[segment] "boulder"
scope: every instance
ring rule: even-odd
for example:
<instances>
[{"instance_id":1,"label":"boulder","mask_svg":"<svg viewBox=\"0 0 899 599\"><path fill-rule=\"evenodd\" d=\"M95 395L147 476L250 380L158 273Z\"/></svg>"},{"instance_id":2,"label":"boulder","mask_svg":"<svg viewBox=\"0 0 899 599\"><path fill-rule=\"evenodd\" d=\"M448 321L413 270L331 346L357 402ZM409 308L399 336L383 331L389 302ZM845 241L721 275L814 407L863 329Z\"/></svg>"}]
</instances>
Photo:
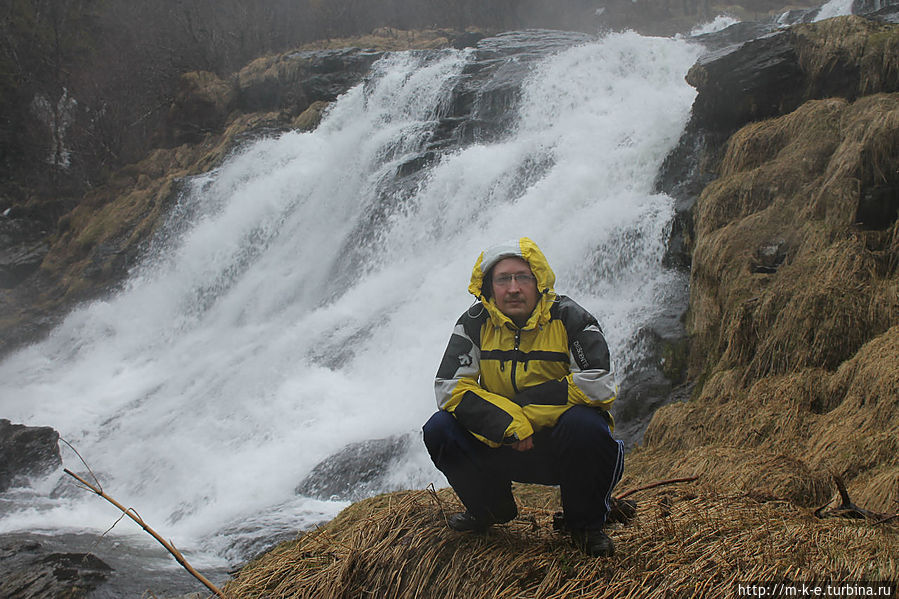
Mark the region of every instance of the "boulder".
<instances>
[{"instance_id":1,"label":"boulder","mask_svg":"<svg viewBox=\"0 0 899 599\"><path fill-rule=\"evenodd\" d=\"M46 229L42 222L26 218L11 218L7 216L0 216L0 288L9 289L17 286L30 275L37 270L49 250L49 245L46 239Z\"/></svg>"},{"instance_id":2,"label":"boulder","mask_svg":"<svg viewBox=\"0 0 899 599\"><path fill-rule=\"evenodd\" d=\"M112 570L107 564L91 553L82 553L48 552L39 541L27 539L5 538L0 544L0 596L21 599L53 599L61 597L73 599L88 597L92 591L105 581Z\"/></svg>"},{"instance_id":3,"label":"boulder","mask_svg":"<svg viewBox=\"0 0 899 599\"><path fill-rule=\"evenodd\" d=\"M31 427L19 424L13 424L8 420L0 418L0 492L21 484L29 477L44 475L61 466L61 459L58 444L59 434L51 427Z\"/></svg>"},{"instance_id":4,"label":"boulder","mask_svg":"<svg viewBox=\"0 0 899 599\"><path fill-rule=\"evenodd\" d=\"M297 494L325 500L359 500L377 491L381 491L392 467L405 455L411 440L409 435L396 435L382 439L376 439L350 444L318 464L296 489Z\"/></svg>"},{"instance_id":5,"label":"boulder","mask_svg":"<svg viewBox=\"0 0 899 599\"><path fill-rule=\"evenodd\" d=\"M698 90L691 117L705 128L730 132L747 122L788 112L797 106L803 98L804 86L795 84L804 78L794 41L794 34L788 30L765 35L735 47L730 46L703 56L688 72L687 81Z\"/></svg>"}]
</instances>

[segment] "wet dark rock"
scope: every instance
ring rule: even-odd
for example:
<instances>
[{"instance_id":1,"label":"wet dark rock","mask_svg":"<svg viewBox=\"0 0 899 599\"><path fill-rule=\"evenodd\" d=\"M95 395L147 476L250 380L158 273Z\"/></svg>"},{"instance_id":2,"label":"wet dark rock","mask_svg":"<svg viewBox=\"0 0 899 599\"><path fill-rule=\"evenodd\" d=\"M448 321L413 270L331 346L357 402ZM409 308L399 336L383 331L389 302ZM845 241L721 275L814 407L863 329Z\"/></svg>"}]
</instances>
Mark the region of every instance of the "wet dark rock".
<instances>
[{"instance_id":1,"label":"wet dark rock","mask_svg":"<svg viewBox=\"0 0 899 599\"><path fill-rule=\"evenodd\" d=\"M899 5L897 5L888 7L867 15L870 18L889 23L899 24Z\"/></svg>"},{"instance_id":2,"label":"wet dark rock","mask_svg":"<svg viewBox=\"0 0 899 599\"><path fill-rule=\"evenodd\" d=\"M887 22L895 23L899 23L899 0L853 0L852 9L852 14L861 15Z\"/></svg>"},{"instance_id":3,"label":"wet dark rock","mask_svg":"<svg viewBox=\"0 0 899 599\"><path fill-rule=\"evenodd\" d=\"M768 31L774 27L770 24L737 24L717 33L696 37L710 48L687 73L687 81L697 89L690 120L676 147L666 158L656 180L656 189L672 196L675 200L675 218L665 259L666 266L690 268L690 244L693 237L692 207L702 190L718 176L717 170L727 140L733 132L749 122L774 116L795 108L805 99L806 87L797 84L804 76L800 66L792 32L785 30ZM757 32L766 32L759 38L743 41L744 37Z\"/></svg>"},{"instance_id":4,"label":"wet dark rock","mask_svg":"<svg viewBox=\"0 0 899 599\"><path fill-rule=\"evenodd\" d=\"M246 112L263 111L283 111L293 116L299 115L316 101L330 102L361 81L371 66L384 53L354 48L336 50L300 51L278 57L272 62L255 62L241 71L236 80L236 107Z\"/></svg>"},{"instance_id":5,"label":"wet dark rock","mask_svg":"<svg viewBox=\"0 0 899 599\"><path fill-rule=\"evenodd\" d=\"M50 536L24 532L0 535L0 597L14 599L116 599L150 597L161 599L185 598L200 592L199 598L211 595L203 584L176 563L170 554L148 537L144 543L130 539L123 539L114 535L57 533ZM202 574L221 588L229 575L224 568L204 569Z\"/></svg>"},{"instance_id":6,"label":"wet dark rock","mask_svg":"<svg viewBox=\"0 0 899 599\"><path fill-rule=\"evenodd\" d=\"M784 262L790 249L785 239L780 238L772 240L759 248L755 251L750 264L750 271L757 274L773 274Z\"/></svg>"},{"instance_id":7,"label":"wet dark rock","mask_svg":"<svg viewBox=\"0 0 899 599\"><path fill-rule=\"evenodd\" d=\"M0 492L26 483L29 477L45 475L62 465L58 444L59 434L51 427L32 427L19 424L13 424L8 420L0 418Z\"/></svg>"},{"instance_id":8,"label":"wet dark rock","mask_svg":"<svg viewBox=\"0 0 899 599\"><path fill-rule=\"evenodd\" d=\"M485 35L475 32L464 32L454 37L451 44L454 49L463 49L469 47L474 47L479 41L485 37Z\"/></svg>"},{"instance_id":9,"label":"wet dark rock","mask_svg":"<svg viewBox=\"0 0 899 599\"><path fill-rule=\"evenodd\" d=\"M748 21L741 21L718 31L703 34L692 37L691 41L701 44L709 53L727 48L735 48L741 44L758 38L778 30L781 26L776 22L771 20L766 22Z\"/></svg>"},{"instance_id":10,"label":"wet dark rock","mask_svg":"<svg viewBox=\"0 0 899 599\"><path fill-rule=\"evenodd\" d=\"M0 288L9 289L17 286L38 269L49 250L47 238L50 228L43 220L26 213L12 209L6 209L0 216Z\"/></svg>"},{"instance_id":11,"label":"wet dark rock","mask_svg":"<svg viewBox=\"0 0 899 599\"><path fill-rule=\"evenodd\" d=\"M820 6L818 7L799 9L794 9L782 14L777 20L781 25L786 26L802 23L809 23L814 21L820 11Z\"/></svg>"},{"instance_id":12,"label":"wet dark rock","mask_svg":"<svg viewBox=\"0 0 899 599\"><path fill-rule=\"evenodd\" d=\"M629 450L642 442L643 435L653 415L658 408L671 402L686 380L689 349L689 341L683 321L683 316L688 306L689 292L686 272L678 283L672 286L665 310L641 329L629 345L628 353L638 356L624 371L618 373L621 381L618 397L611 410L616 423L615 434Z\"/></svg>"},{"instance_id":13,"label":"wet dark rock","mask_svg":"<svg viewBox=\"0 0 899 599\"><path fill-rule=\"evenodd\" d=\"M74 599L86 597L107 579L112 570L106 563L91 553L55 552L48 552L40 542L26 538L4 537L0 544L0 596L21 599L54 599L62 597Z\"/></svg>"},{"instance_id":14,"label":"wet dark rock","mask_svg":"<svg viewBox=\"0 0 899 599\"><path fill-rule=\"evenodd\" d=\"M402 435L379 439L374 439L348 445L338 452L319 463L295 490L297 494L325 500L333 499L342 500L357 500L384 489L386 479L394 464L402 460L411 443L411 435Z\"/></svg>"},{"instance_id":15,"label":"wet dark rock","mask_svg":"<svg viewBox=\"0 0 899 599\"><path fill-rule=\"evenodd\" d=\"M892 227L899 217L899 174L893 173L885 176L885 182L877 185L873 185L864 189L859 202L856 214L855 221L862 229L884 231Z\"/></svg>"},{"instance_id":16,"label":"wet dark rock","mask_svg":"<svg viewBox=\"0 0 899 599\"><path fill-rule=\"evenodd\" d=\"M791 31L779 31L745 43L736 48L731 47L704 55L688 72L687 81L696 88L698 93L693 106L692 121L702 123L702 128L731 133L748 122L767 118L792 111L805 99L805 87L796 83L802 81L804 77Z\"/></svg>"},{"instance_id":17,"label":"wet dark rock","mask_svg":"<svg viewBox=\"0 0 899 599\"><path fill-rule=\"evenodd\" d=\"M475 48L475 60L466 67L453 90L450 107L435 131L430 148L442 147L450 140L457 144L492 141L503 137L509 130L517 115L514 109L520 100L521 86L537 60L592 39L588 34L547 30L527 30L509 32L481 39Z\"/></svg>"}]
</instances>

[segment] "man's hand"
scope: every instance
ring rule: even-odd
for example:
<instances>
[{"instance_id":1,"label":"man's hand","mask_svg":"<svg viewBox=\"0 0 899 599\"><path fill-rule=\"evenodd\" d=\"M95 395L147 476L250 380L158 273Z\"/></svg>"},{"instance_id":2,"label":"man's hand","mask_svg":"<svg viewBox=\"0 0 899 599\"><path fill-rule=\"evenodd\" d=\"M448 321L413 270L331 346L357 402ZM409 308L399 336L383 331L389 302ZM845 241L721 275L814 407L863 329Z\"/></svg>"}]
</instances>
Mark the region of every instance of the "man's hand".
<instances>
[{"instance_id":1,"label":"man's hand","mask_svg":"<svg viewBox=\"0 0 899 599\"><path fill-rule=\"evenodd\" d=\"M530 436L524 439L516 441L511 444L511 447L517 451L527 451L533 448L534 445L533 440L533 436Z\"/></svg>"}]
</instances>

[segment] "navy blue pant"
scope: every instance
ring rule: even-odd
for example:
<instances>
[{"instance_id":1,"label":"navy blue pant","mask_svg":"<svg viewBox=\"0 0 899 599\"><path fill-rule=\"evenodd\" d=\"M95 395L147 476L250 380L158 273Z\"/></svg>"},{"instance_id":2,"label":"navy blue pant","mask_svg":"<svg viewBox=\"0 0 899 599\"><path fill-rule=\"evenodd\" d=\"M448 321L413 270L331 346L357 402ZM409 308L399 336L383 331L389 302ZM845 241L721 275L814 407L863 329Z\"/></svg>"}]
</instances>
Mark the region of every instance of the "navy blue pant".
<instances>
[{"instance_id":1,"label":"navy blue pant","mask_svg":"<svg viewBox=\"0 0 899 599\"><path fill-rule=\"evenodd\" d=\"M507 446L491 448L474 437L449 413L442 411L435 413L423 427L425 444L434 463L444 474L468 511L477 518L500 522L511 520L517 513L510 486L512 481L560 486L566 525L569 529L581 529L603 525L607 516L612 490L621 477L623 469L623 443L612 438L608 423L600 410L586 406L572 406L561 416L554 427L537 431L534 435L534 448L522 453Z\"/></svg>"}]
</instances>

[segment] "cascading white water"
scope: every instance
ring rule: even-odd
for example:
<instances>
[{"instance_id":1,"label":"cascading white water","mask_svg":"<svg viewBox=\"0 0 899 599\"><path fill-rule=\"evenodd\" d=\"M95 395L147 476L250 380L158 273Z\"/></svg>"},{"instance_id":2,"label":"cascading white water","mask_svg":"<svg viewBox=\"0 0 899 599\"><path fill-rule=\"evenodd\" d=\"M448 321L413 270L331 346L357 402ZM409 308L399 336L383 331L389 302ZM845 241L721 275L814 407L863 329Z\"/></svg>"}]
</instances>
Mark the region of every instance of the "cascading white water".
<instances>
[{"instance_id":1,"label":"cascading white water","mask_svg":"<svg viewBox=\"0 0 899 599\"><path fill-rule=\"evenodd\" d=\"M848 15L852 14L853 0L829 0L823 4L814 18L812 22L816 22L835 17Z\"/></svg>"},{"instance_id":2,"label":"cascading white water","mask_svg":"<svg viewBox=\"0 0 899 599\"><path fill-rule=\"evenodd\" d=\"M455 320L473 301L466 291L471 266L484 246L526 234L540 244L557 274L557 291L571 295L600 318L618 366L632 359L627 349L637 330L659 311L672 276L660 264L673 212L672 199L652 192L654 176L684 127L695 92L683 80L700 49L686 42L622 33L573 47L537 63L523 90L516 127L499 141L472 145L440 155L413 190L390 192L384 182L424 144L471 52L395 53L377 62L368 80L339 98L316 131L260 140L230 158L219 170L191 181L154 249L116 296L78 309L44 341L8 357L0 366L0 415L15 422L53 426L82 453L109 492L185 548L226 556L235 539L222 530L263 536L277 530L294 530L332 516L346 504L297 497L293 490L317 463L352 442L417 431L434 409L433 377ZM83 491L51 499L40 485L0 517L0 532L46 529L106 530L116 517L115 510ZM395 487L446 483L417 444L390 481ZM65 450L66 467L81 469L76 456Z\"/></svg>"}]
</instances>

